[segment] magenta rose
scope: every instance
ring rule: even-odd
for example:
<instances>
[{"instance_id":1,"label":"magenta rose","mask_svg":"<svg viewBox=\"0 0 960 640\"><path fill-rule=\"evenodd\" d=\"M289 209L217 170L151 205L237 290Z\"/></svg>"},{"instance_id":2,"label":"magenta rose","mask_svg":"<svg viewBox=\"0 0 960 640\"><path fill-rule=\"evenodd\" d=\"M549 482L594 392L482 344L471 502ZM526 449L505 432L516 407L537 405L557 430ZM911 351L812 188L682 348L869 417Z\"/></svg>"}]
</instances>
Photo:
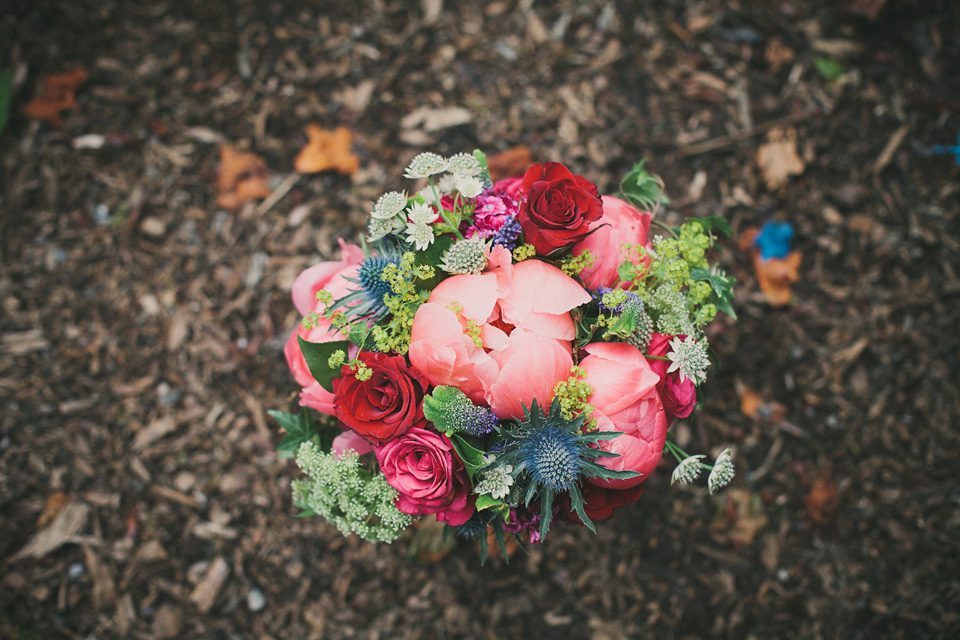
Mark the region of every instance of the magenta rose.
<instances>
[{"instance_id":1,"label":"magenta rose","mask_svg":"<svg viewBox=\"0 0 960 640\"><path fill-rule=\"evenodd\" d=\"M670 363L665 360L650 359L651 368L661 377L657 389L662 401L669 420L688 418L692 413L696 404L696 388L694 382L688 378L681 381L678 372L668 373L666 371ZM670 350L669 343L675 336L653 333L647 351L649 356L666 356ZM680 334L679 339L685 340L687 336Z\"/></svg>"},{"instance_id":2,"label":"magenta rose","mask_svg":"<svg viewBox=\"0 0 960 640\"><path fill-rule=\"evenodd\" d=\"M603 206L596 185L573 173L561 163L549 162L530 167L522 178L521 189L525 197L516 218L522 228L524 241L533 245L538 255L546 255L557 249L569 246L583 239L590 232L590 224L600 219L603 214Z\"/></svg>"},{"instance_id":3,"label":"magenta rose","mask_svg":"<svg viewBox=\"0 0 960 640\"><path fill-rule=\"evenodd\" d=\"M408 366L404 357L388 355L384 353L360 352L357 357L372 372L368 379L362 380L357 377L355 369L345 365L341 371L341 376L333 380L334 407L335 415L344 427L349 428L375 445L381 445L405 433L413 427L423 427L426 423L422 408L423 397L428 386L426 378L416 370Z\"/></svg>"},{"instance_id":4,"label":"magenta rose","mask_svg":"<svg viewBox=\"0 0 960 640\"><path fill-rule=\"evenodd\" d=\"M436 514L437 519L452 526L457 526L466 522L474 513L475 505L468 476L448 437L436 432L417 427L375 449L377 461L389 484L400 493L395 504L401 512L414 516Z\"/></svg>"}]
</instances>

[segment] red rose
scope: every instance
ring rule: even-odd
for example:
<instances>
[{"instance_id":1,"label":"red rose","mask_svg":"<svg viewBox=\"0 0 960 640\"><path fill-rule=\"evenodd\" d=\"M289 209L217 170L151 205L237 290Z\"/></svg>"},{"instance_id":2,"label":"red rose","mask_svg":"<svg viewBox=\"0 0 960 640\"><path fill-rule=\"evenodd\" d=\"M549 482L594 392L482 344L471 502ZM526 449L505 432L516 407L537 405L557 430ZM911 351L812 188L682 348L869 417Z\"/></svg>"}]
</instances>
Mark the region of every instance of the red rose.
<instances>
[{"instance_id":1,"label":"red rose","mask_svg":"<svg viewBox=\"0 0 960 640\"><path fill-rule=\"evenodd\" d=\"M667 374L666 370L671 362L664 360L649 359L651 367L660 377L660 381L657 385L657 391L660 396L669 421L676 418L683 419L691 416L696 404L696 388L694 382L688 378L681 381L678 372ZM675 336L653 333L647 351L647 355L654 356L666 356L670 349L669 343ZM687 337L681 333L678 337L683 341Z\"/></svg>"},{"instance_id":2,"label":"red rose","mask_svg":"<svg viewBox=\"0 0 960 640\"><path fill-rule=\"evenodd\" d=\"M342 424L375 445L380 445L406 432L413 427L423 427L426 423L422 409L422 403L428 383L425 377L417 371L409 367L402 356L390 356L384 353L360 352L357 357L371 370L371 375L365 380L358 379L353 368L344 365L340 377L333 380L334 412Z\"/></svg>"},{"instance_id":3,"label":"red rose","mask_svg":"<svg viewBox=\"0 0 960 640\"><path fill-rule=\"evenodd\" d=\"M413 428L403 435L375 449L377 461L388 483L399 492L396 505L401 512L412 515L436 514L437 519L452 526L457 526L466 522L475 512L475 504L469 478L448 436L422 428Z\"/></svg>"},{"instance_id":4,"label":"red rose","mask_svg":"<svg viewBox=\"0 0 960 640\"><path fill-rule=\"evenodd\" d=\"M571 245L584 238L590 230L590 223L600 219L604 213L597 186L581 176L572 174L570 170L560 163L550 162L530 167L524 175L521 185L521 192L526 196L517 215L517 219L523 231L524 241L534 246L538 255L546 255L557 249Z\"/></svg>"},{"instance_id":5,"label":"red rose","mask_svg":"<svg viewBox=\"0 0 960 640\"><path fill-rule=\"evenodd\" d=\"M593 522L609 519L615 509L634 502L639 499L645 485L641 484L625 489L607 489L588 483L583 483L580 487L586 514ZM572 508L567 494L563 494L559 501L561 518L572 524L580 524L580 518Z\"/></svg>"}]
</instances>

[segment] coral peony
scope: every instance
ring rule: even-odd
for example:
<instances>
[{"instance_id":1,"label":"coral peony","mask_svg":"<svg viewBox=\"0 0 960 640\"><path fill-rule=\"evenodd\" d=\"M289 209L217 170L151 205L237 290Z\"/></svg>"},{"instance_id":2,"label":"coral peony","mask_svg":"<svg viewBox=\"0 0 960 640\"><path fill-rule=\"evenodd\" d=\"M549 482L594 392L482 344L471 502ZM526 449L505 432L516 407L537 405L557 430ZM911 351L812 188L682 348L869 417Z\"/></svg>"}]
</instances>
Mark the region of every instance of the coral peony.
<instances>
[{"instance_id":1,"label":"coral peony","mask_svg":"<svg viewBox=\"0 0 960 640\"><path fill-rule=\"evenodd\" d=\"M590 234L574 246L573 251L574 255L579 255L587 250L591 251L594 261L592 266L581 271L579 275L587 289L595 290L600 287L614 287L618 281L618 268L622 262L631 257L630 253L625 249L625 245L649 246L648 237L652 214L642 213L624 201L611 196L603 196L603 214L602 218L590 224Z\"/></svg>"},{"instance_id":2,"label":"coral peony","mask_svg":"<svg viewBox=\"0 0 960 640\"><path fill-rule=\"evenodd\" d=\"M623 435L598 443L603 450L619 454L619 458L603 458L601 463L615 470L627 470L639 473L639 477L627 479L590 481L602 487L614 489L625 489L643 482L652 473L660 459L666 438L667 420L662 403L656 389L659 377L637 348L627 343L600 343L587 344L583 349L588 354L579 365L586 371L586 381L594 390L588 401L596 408L597 427L603 431L619 431Z\"/></svg>"}]
</instances>

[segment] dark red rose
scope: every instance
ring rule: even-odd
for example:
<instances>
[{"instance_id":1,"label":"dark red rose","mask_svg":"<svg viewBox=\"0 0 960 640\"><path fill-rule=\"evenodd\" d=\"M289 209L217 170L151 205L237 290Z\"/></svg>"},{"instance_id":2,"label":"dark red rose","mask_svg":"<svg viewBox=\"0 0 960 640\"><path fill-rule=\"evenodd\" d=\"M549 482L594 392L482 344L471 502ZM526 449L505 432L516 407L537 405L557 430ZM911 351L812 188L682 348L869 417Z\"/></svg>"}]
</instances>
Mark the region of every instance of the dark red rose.
<instances>
[{"instance_id":1,"label":"dark red rose","mask_svg":"<svg viewBox=\"0 0 960 640\"><path fill-rule=\"evenodd\" d=\"M660 397L670 422L674 419L683 419L691 416L696 404L696 388L694 382L688 378L681 382L679 372L667 373L670 362L666 360L649 359L650 366L660 377L660 381L657 386L657 391ZM666 356L670 349L669 343L675 336L653 333L647 351L647 355L656 356ZM678 336L682 342L687 337L682 334Z\"/></svg>"},{"instance_id":2,"label":"dark red rose","mask_svg":"<svg viewBox=\"0 0 960 640\"><path fill-rule=\"evenodd\" d=\"M341 369L341 377L333 379L334 413L345 428L349 428L375 445L380 445L406 432L413 427L423 427L426 423L422 409L422 401L429 384L425 377L416 370L408 366L404 357L363 351L356 356L372 371L367 380L359 380L354 369L346 365Z\"/></svg>"},{"instance_id":3,"label":"dark red rose","mask_svg":"<svg viewBox=\"0 0 960 640\"><path fill-rule=\"evenodd\" d=\"M637 501L643 492L644 483L625 489L607 489L588 483L583 483L580 487L586 514L593 522L600 521L610 518L614 510L620 507ZM563 494L557 498L560 506L559 515L566 521L572 524L581 524L580 518L573 509L567 494Z\"/></svg>"},{"instance_id":4,"label":"dark red rose","mask_svg":"<svg viewBox=\"0 0 960 640\"><path fill-rule=\"evenodd\" d=\"M534 246L538 255L546 255L557 249L569 246L583 239L589 232L590 223L600 219L604 213L597 186L581 176L574 174L562 164L554 162L531 166L522 179L521 190L525 198L516 217L523 231L524 241Z\"/></svg>"}]
</instances>

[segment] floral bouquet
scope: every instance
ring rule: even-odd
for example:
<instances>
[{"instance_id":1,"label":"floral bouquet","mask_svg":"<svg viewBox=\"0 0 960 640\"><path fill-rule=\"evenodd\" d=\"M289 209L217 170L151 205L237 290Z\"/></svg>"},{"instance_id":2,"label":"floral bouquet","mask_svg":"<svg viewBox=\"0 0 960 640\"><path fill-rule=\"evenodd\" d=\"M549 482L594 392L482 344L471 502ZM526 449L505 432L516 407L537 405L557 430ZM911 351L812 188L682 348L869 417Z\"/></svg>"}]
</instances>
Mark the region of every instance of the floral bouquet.
<instances>
[{"instance_id":1,"label":"floral bouquet","mask_svg":"<svg viewBox=\"0 0 960 640\"><path fill-rule=\"evenodd\" d=\"M419 181L419 192L387 192L373 205L365 247L341 243L342 258L308 268L293 282L292 299L304 318L283 349L290 368L301 388L298 413L270 412L288 434L278 447L282 456L293 457L306 477L293 482L294 502L307 515L320 514L345 533L384 543L394 540L419 516L431 514L461 536L479 538L484 558L489 534L505 553L507 537L533 543L541 541L557 519L590 527L637 498L666 450L679 461L672 481L690 482L708 468L710 493L733 478L733 463L728 449L711 466L684 452L667 435L672 420L690 417L711 363L704 328L720 310L732 316L732 279L707 262L715 230L730 230L721 218L692 219L651 239L650 227L662 197L662 182L638 164L621 182L621 198L600 195L595 185L556 161L532 166L520 177L492 182L483 152L449 157L424 152L413 159L404 176Z\"/></svg>"}]
</instances>

